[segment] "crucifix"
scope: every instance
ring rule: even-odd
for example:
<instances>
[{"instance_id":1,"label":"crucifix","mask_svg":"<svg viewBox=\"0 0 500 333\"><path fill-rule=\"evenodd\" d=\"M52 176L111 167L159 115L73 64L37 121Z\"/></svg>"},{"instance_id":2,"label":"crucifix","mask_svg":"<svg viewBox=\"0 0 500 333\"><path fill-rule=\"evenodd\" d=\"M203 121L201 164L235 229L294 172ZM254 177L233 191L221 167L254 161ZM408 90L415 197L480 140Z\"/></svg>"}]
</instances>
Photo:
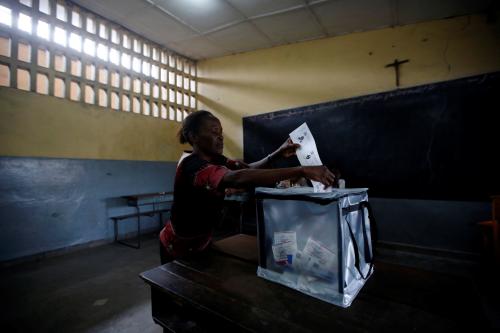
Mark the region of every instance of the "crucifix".
<instances>
[{"instance_id":1,"label":"crucifix","mask_svg":"<svg viewBox=\"0 0 500 333\"><path fill-rule=\"evenodd\" d=\"M396 86L399 87L399 66L402 64L409 62L409 59L407 59L400 61L397 59L395 59L394 62L386 65L385 68L394 67L395 71L396 79Z\"/></svg>"}]
</instances>

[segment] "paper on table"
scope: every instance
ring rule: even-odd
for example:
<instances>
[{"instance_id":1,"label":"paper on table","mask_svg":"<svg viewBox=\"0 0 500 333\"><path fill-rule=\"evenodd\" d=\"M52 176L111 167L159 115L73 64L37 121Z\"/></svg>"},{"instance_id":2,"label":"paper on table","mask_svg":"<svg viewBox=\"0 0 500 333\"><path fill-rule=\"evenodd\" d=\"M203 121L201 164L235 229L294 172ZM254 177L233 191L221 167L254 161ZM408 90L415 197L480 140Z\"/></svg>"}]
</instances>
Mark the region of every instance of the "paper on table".
<instances>
[{"instance_id":1,"label":"paper on table","mask_svg":"<svg viewBox=\"0 0 500 333\"><path fill-rule=\"evenodd\" d=\"M297 143L302 146L298 149L297 148L296 154L302 166L318 166L323 165L319 156L314 138L308 127L306 123L304 123L296 129L290 133L290 137L293 143ZM313 185L314 192L331 192L332 187L325 189L323 184L319 182L315 181L311 181Z\"/></svg>"}]
</instances>

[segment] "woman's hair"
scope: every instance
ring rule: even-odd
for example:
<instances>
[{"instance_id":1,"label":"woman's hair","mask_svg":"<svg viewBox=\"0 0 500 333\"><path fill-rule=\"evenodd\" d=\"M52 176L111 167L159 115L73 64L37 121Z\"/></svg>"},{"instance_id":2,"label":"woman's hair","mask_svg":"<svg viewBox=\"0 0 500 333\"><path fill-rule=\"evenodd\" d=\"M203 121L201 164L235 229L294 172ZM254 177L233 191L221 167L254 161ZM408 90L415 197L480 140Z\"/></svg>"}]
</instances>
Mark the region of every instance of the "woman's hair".
<instances>
[{"instance_id":1,"label":"woman's hair","mask_svg":"<svg viewBox=\"0 0 500 333\"><path fill-rule=\"evenodd\" d=\"M215 120L219 120L213 114L205 110L195 111L195 112L191 113L183 120L181 129L179 130L178 135L181 144L188 143L192 145L192 143L189 138L189 133L197 134L204 120L211 118Z\"/></svg>"}]
</instances>

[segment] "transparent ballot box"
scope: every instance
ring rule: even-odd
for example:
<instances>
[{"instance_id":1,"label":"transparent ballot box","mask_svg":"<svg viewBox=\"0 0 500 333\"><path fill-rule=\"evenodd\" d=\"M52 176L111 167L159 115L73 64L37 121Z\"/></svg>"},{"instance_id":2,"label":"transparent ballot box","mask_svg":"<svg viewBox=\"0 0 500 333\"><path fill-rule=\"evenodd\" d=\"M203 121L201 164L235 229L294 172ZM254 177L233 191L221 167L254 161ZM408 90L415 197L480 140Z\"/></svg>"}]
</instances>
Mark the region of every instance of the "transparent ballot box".
<instances>
[{"instance_id":1,"label":"transparent ballot box","mask_svg":"<svg viewBox=\"0 0 500 333\"><path fill-rule=\"evenodd\" d=\"M311 296L342 307L348 307L352 302L373 271L373 262L368 203L367 189L336 189L328 193L314 193L311 187L281 189L269 188L256 188L259 256L258 276L289 287Z\"/></svg>"}]
</instances>

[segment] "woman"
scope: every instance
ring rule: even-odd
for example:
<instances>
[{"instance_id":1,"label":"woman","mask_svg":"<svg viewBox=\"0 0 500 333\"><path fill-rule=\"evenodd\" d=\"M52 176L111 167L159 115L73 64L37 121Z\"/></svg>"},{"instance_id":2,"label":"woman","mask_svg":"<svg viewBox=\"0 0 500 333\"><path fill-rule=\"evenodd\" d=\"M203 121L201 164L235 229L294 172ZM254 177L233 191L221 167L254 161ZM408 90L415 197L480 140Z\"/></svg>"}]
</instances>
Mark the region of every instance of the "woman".
<instances>
[{"instance_id":1,"label":"woman","mask_svg":"<svg viewBox=\"0 0 500 333\"><path fill-rule=\"evenodd\" d=\"M210 242L214 227L219 220L226 189L273 185L277 182L286 179L302 177L321 182L327 187L334 185L335 177L325 166L298 167L275 169L264 169L275 159L288 157L294 155L299 145L293 144L289 138L278 150L259 161L249 164L231 160L222 155L223 149L223 135L220 121L208 111L198 111L191 114L184 119L179 135L180 143L189 143L194 151L188 156L183 158L177 168L174 186L174 200L171 211L171 219L160 233L160 252L162 264L193 252L201 251L207 247Z\"/></svg>"}]
</instances>

